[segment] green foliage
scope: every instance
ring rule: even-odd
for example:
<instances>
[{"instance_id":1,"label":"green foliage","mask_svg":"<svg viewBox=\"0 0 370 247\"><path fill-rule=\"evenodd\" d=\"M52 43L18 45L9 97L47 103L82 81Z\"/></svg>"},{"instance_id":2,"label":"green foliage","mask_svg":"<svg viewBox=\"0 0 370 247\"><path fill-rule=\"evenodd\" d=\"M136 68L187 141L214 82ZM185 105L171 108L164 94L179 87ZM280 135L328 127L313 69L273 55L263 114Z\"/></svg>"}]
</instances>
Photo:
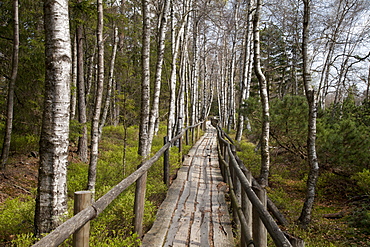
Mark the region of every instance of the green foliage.
<instances>
[{"instance_id":1,"label":"green foliage","mask_svg":"<svg viewBox=\"0 0 370 247\"><path fill-rule=\"evenodd\" d=\"M352 176L352 179L354 179L359 187L365 194L370 195L370 170L366 169L365 169L361 172L359 172Z\"/></svg>"},{"instance_id":2,"label":"green foliage","mask_svg":"<svg viewBox=\"0 0 370 247\"><path fill-rule=\"evenodd\" d=\"M16 239L15 239L11 241L12 245L12 246L19 247L28 247L33 245L38 239L39 238L35 238L33 233L24 233L20 234L17 234Z\"/></svg>"},{"instance_id":3,"label":"green foliage","mask_svg":"<svg viewBox=\"0 0 370 247\"><path fill-rule=\"evenodd\" d=\"M12 137L11 145L10 149L18 153L29 153L27 152L38 150L39 138L38 136L30 134L25 135L13 134Z\"/></svg>"},{"instance_id":4,"label":"green foliage","mask_svg":"<svg viewBox=\"0 0 370 247\"><path fill-rule=\"evenodd\" d=\"M132 247L137 247L141 246L141 241L137 234L136 233L132 234L131 232L129 236L120 232L115 232L114 230L112 235L107 235L101 234L105 237L102 239L99 238L101 237L91 236L90 240L90 244L91 246L112 247L119 247L123 246Z\"/></svg>"},{"instance_id":5,"label":"green foliage","mask_svg":"<svg viewBox=\"0 0 370 247\"><path fill-rule=\"evenodd\" d=\"M67 180L68 196L73 199L74 193L74 192L79 191L85 190L87 186L88 165L83 163L72 163L68 166L67 175Z\"/></svg>"},{"instance_id":6,"label":"green foliage","mask_svg":"<svg viewBox=\"0 0 370 247\"><path fill-rule=\"evenodd\" d=\"M307 130L308 108L305 97L301 96L285 96L283 100L277 99L272 100L270 106L270 113L271 117L270 122L270 134L272 138L271 143L275 140L277 145L282 147L288 151L298 156L304 157L306 153L305 147L307 138Z\"/></svg>"},{"instance_id":7,"label":"green foliage","mask_svg":"<svg viewBox=\"0 0 370 247\"><path fill-rule=\"evenodd\" d=\"M353 116L346 115L348 116L345 118L336 119L334 123L332 119L321 119L318 125L319 129L318 134L317 144L319 148L318 153L320 161L325 163L326 166L337 169L350 175L356 172L362 171L363 169L367 167L370 161L370 153L363 150L370 150L369 127L356 120Z\"/></svg>"},{"instance_id":8,"label":"green foliage","mask_svg":"<svg viewBox=\"0 0 370 247\"><path fill-rule=\"evenodd\" d=\"M254 176L256 176L259 174L260 170L261 158L260 154L255 151L255 145L249 142L243 141L238 144L238 150L237 154L239 158L243 161L244 165L251 171Z\"/></svg>"},{"instance_id":9,"label":"green foliage","mask_svg":"<svg viewBox=\"0 0 370 247\"><path fill-rule=\"evenodd\" d=\"M35 205L35 200L30 196L22 196L24 197L16 198L11 200L7 200L0 205L0 239L7 239L9 236L19 234L25 234L33 231L33 225Z\"/></svg>"},{"instance_id":10,"label":"green foliage","mask_svg":"<svg viewBox=\"0 0 370 247\"><path fill-rule=\"evenodd\" d=\"M75 143L79 142L78 141L78 139L81 135L81 133L83 125L78 122L80 121L75 120L71 120L70 123L70 127L69 138L70 142Z\"/></svg>"},{"instance_id":11,"label":"green foliage","mask_svg":"<svg viewBox=\"0 0 370 247\"><path fill-rule=\"evenodd\" d=\"M355 229L352 229L352 234L356 235L365 234L370 235L370 199L368 195L367 197L363 197L362 200L356 201L355 201L351 204L354 204L355 208L350 215L347 216L346 219L348 221L349 225L353 227ZM369 244L370 240L368 240Z\"/></svg>"}]
</instances>

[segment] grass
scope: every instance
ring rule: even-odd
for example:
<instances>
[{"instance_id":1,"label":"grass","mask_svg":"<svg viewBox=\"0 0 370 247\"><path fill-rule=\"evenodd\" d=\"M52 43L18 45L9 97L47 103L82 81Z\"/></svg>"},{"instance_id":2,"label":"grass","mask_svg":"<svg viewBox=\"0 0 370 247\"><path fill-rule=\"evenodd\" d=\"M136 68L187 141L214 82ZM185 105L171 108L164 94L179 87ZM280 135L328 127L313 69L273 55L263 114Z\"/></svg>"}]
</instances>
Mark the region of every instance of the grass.
<instances>
[{"instance_id":1,"label":"grass","mask_svg":"<svg viewBox=\"0 0 370 247\"><path fill-rule=\"evenodd\" d=\"M326 247L331 246L335 247L350 246L370 246L370 210L370 201L369 199L354 203L349 202L351 197L356 198L354 195L360 191L366 194L368 183L363 184L358 181L366 181L368 172L364 171L352 179L347 178L336 175L327 171L321 171L317 187L315 203L311 223L308 229L303 229L297 225L297 221L300 215L305 197L306 181L308 172L305 162L286 153L271 152L271 158L269 184L267 189L269 198L274 202L290 223L290 224L285 230L291 234L304 239L306 246L311 247ZM254 151L255 145L244 140L238 144L239 148L238 155L244 162L247 168L250 169L255 176L259 174L260 161L258 153ZM326 218L324 215L343 212L343 217L337 218ZM356 189L356 180L361 190Z\"/></svg>"},{"instance_id":2,"label":"grass","mask_svg":"<svg viewBox=\"0 0 370 247\"><path fill-rule=\"evenodd\" d=\"M127 129L126 155L123 155L124 146L123 144L124 130L122 126L117 127L107 126L103 132L103 137L100 143L100 154L97 169L96 199L103 195L119 182L137 169L140 160L137 153L138 127L134 126ZM131 185L128 189L121 194L99 217L91 222L91 229L90 246L140 246L140 242L134 233L132 223L134 215L133 210L135 186ZM34 240L33 233L33 219L35 204L35 195L30 195L7 200L0 205L0 246L30 246ZM144 229L148 230L154 221L157 210L166 195L167 188L163 181L163 158L160 158L148 172L144 220ZM73 216L73 195L75 191L86 189L88 165L81 162L74 158L68 167L67 183L68 189L68 196L69 216ZM187 153L192 145L184 145L181 154L176 146L170 149L170 168L172 175L180 167L183 154ZM158 134L153 141L153 153L159 150L163 144L163 138L166 132L165 128L161 127ZM20 142L26 142L20 146L25 148L33 139L27 138L16 140ZM69 237L61 246L70 246L73 238Z\"/></svg>"}]
</instances>

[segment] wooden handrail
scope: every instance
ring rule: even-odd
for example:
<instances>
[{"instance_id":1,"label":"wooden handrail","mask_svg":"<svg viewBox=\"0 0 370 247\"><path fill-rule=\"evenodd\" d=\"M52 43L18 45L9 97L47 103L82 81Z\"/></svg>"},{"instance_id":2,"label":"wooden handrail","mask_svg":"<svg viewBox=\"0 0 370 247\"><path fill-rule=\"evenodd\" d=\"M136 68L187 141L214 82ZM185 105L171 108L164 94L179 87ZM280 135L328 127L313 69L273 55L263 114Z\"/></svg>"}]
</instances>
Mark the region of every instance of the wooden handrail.
<instances>
[{"instance_id":1,"label":"wooden handrail","mask_svg":"<svg viewBox=\"0 0 370 247\"><path fill-rule=\"evenodd\" d=\"M222 136L226 136L223 130L219 126L215 126L217 130L218 134L219 144L226 146L226 150L223 148L219 148L220 152L220 161L224 165L226 165L226 171L224 176L230 174L229 170L231 165L245 193L247 194L248 198L258 213L259 217L262 221L273 240L276 246L281 247L288 247L292 246L291 244L272 217L255 193L252 188L252 182L249 182L238 163L237 159L233 153L231 149L232 144L229 136L226 141ZM244 226L241 228L246 228L245 223L245 218L239 217L239 219ZM238 203L235 195L232 191L231 197L236 204ZM247 240L250 244L254 242L249 238L251 238L248 232ZM226 154L228 157L228 163L224 158ZM239 209L236 213L239 215L242 213ZM241 207L237 204L236 208L238 209ZM232 178L225 178L227 181ZM229 182L230 186L233 182ZM230 189L232 189L232 185Z\"/></svg>"},{"instance_id":2,"label":"wooden handrail","mask_svg":"<svg viewBox=\"0 0 370 247\"><path fill-rule=\"evenodd\" d=\"M128 176L115 186L109 191L90 206L81 211L77 214L62 224L49 234L33 245L33 247L42 247L49 246L47 247L57 246L64 242L68 237L74 233L84 225L91 220L95 218L116 198L126 189L136 181L140 177L149 170L152 165L157 161L170 146L174 144L175 141L182 137L187 130L194 128L203 123L205 121L202 121L192 126L190 126L182 130L182 132L173 138L168 142L155 154L148 160L143 162L141 167Z\"/></svg>"}]
</instances>

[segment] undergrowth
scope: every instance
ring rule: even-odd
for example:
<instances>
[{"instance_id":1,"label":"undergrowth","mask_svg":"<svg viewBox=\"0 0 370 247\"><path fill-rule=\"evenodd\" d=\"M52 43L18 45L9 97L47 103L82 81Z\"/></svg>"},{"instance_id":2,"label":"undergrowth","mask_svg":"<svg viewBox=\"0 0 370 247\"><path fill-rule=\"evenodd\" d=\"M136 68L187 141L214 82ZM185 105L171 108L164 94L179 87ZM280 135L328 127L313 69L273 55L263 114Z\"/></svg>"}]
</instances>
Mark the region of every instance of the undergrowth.
<instances>
[{"instance_id":1,"label":"undergrowth","mask_svg":"<svg viewBox=\"0 0 370 247\"><path fill-rule=\"evenodd\" d=\"M140 159L137 153L138 127L134 126L127 129L127 137L126 145L123 145L124 128L121 126L117 127L109 126L104 128L104 134L100 146L100 154L97 169L96 198L100 197L106 193L119 182L137 169ZM134 233L132 224L134 216L133 209L134 201L135 185L131 185L110 205L95 219L91 221L90 246L140 246L140 238ZM2 242L0 246L30 246L36 240L33 236L33 221L35 205L35 195L6 200L0 207L0 237ZM148 171L144 219L144 230L148 230L154 222L158 207L164 199L168 188L163 182L163 156ZM69 216L73 216L73 196L75 191L85 190L87 183L88 164L73 160L68 167L67 179L68 195ZM184 145L181 154L176 146L170 149L170 156L171 174L176 173L181 164L183 154L189 151L192 145ZM163 138L166 132L166 127L161 127L157 136L154 136L152 154L158 151L163 145ZM71 246L73 237L69 237L61 246ZM28 143L30 138L24 138L24 142Z\"/></svg>"},{"instance_id":2,"label":"undergrowth","mask_svg":"<svg viewBox=\"0 0 370 247\"><path fill-rule=\"evenodd\" d=\"M307 176L308 171L305 162L301 160L293 158L290 153L282 153L276 154L272 151L271 158L269 184L267 190L269 198L273 201L289 222L289 226L282 229L293 235L302 238L305 242L305 246L310 247L370 246L370 200L369 196L370 180L370 173L367 169L357 173L351 177L345 177L334 174L328 171L322 171L317 184L317 191L311 224L308 229L303 229L298 225L297 221L300 215L305 197ZM260 152L255 150L255 145L248 142L244 139L238 145L238 155L255 177L258 176L260 167ZM327 215L338 215L338 217L329 218L325 217ZM270 238L269 243L273 246L272 240Z\"/></svg>"}]
</instances>

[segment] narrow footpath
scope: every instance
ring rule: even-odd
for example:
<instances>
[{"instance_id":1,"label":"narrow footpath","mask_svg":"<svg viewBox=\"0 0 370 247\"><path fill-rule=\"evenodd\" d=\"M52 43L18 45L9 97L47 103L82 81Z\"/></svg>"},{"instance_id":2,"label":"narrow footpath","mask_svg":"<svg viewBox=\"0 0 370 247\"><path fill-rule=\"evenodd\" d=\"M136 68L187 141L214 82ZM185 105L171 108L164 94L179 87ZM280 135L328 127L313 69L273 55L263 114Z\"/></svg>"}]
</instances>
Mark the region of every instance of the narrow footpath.
<instances>
[{"instance_id":1,"label":"narrow footpath","mask_svg":"<svg viewBox=\"0 0 370 247\"><path fill-rule=\"evenodd\" d=\"M177 178L170 187L166 198L160 207L158 211L156 220L150 231L145 235L142 244L145 247L158 247L162 246L169 247L191 246L212 247L223 247L234 246L231 222L225 198L226 185L222 180L218 162L217 149L217 134L215 128L207 121L207 129L205 134L193 147L185 159L182 166L178 172Z\"/></svg>"}]
</instances>

